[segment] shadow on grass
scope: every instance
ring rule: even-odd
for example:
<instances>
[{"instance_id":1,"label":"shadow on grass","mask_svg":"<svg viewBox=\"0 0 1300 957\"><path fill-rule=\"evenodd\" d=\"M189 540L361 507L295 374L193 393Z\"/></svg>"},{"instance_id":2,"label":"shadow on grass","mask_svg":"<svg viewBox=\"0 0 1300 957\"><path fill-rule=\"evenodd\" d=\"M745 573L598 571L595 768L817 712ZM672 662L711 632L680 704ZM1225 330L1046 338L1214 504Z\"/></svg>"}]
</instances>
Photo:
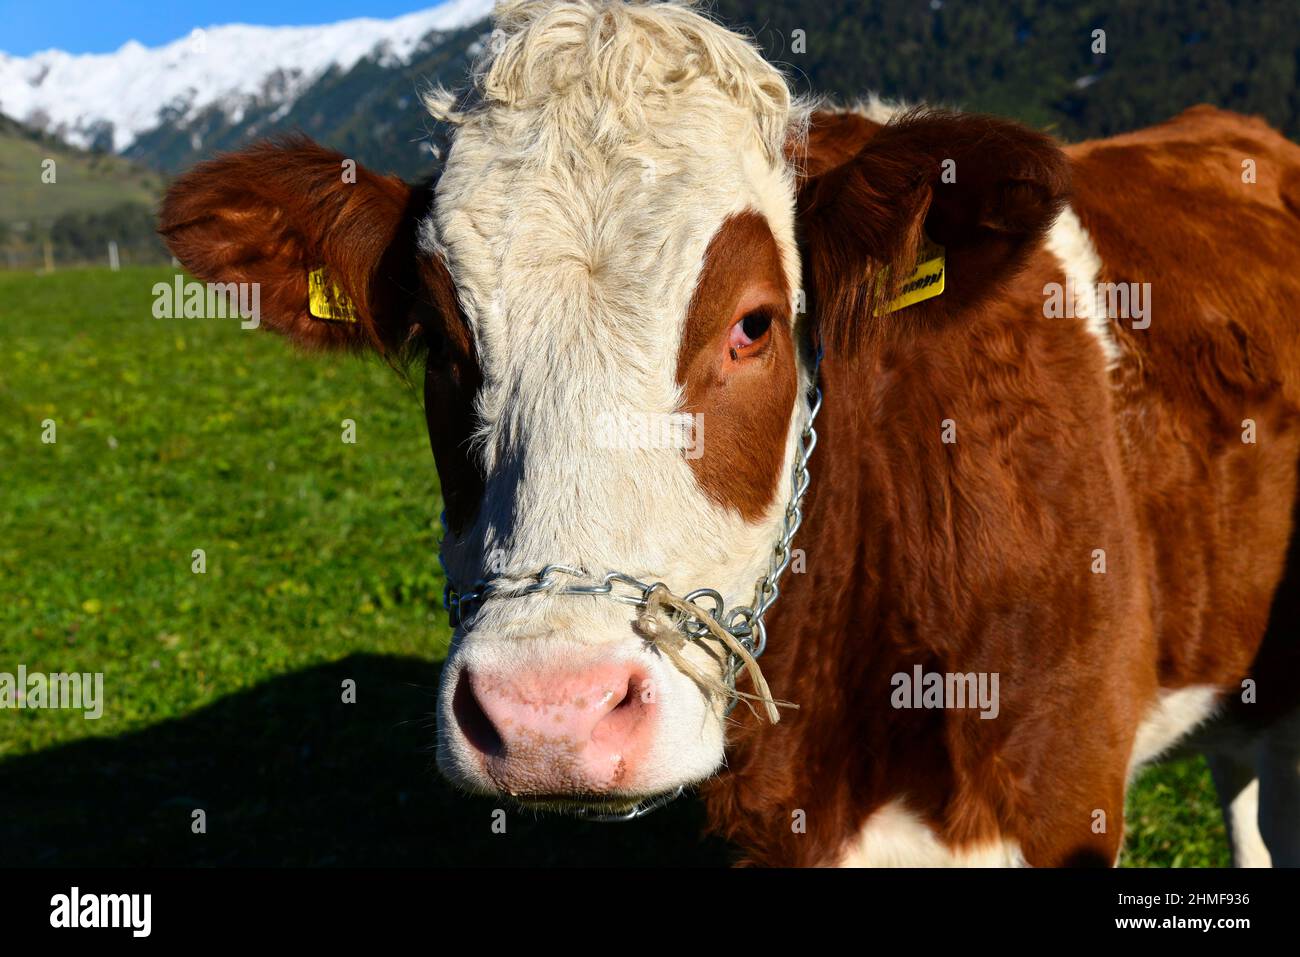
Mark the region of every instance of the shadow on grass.
<instances>
[{"instance_id":1,"label":"shadow on grass","mask_svg":"<svg viewBox=\"0 0 1300 957\"><path fill-rule=\"evenodd\" d=\"M0 762L0 865L725 865L730 861L725 843L701 838L705 816L697 801L684 799L636 823L597 824L521 811L496 801L464 797L446 784L432 767L432 717L439 666L409 658L356 655L335 663L280 677L188 715L119 738L87 740ZM207 811L207 834L191 833L191 813L197 807ZM341 703L341 683L349 677L357 682L357 704ZM491 826L494 807L506 808L506 834L494 834Z\"/></svg>"}]
</instances>

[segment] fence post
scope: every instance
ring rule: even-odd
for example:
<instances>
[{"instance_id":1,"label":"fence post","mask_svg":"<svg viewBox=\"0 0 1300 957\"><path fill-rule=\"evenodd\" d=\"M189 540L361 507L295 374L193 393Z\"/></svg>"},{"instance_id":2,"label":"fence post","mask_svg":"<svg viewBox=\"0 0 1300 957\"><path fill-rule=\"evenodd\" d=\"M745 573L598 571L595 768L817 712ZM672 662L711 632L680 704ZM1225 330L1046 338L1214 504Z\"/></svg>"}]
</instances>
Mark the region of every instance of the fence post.
<instances>
[{"instance_id":1,"label":"fence post","mask_svg":"<svg viewBox=\"0 0 1300 957\"><path fill-rule=\"evenodd\" d=\"M52 243L47 237L43 242L44 252L44 264L46 273L52 273L54 270L54 259Z\"/></svg>"},{"instance_id":2,"label":"fence post","mask_svg":"<svg viewBox=\"0 0 1300 957\"><path fill-rule=\"evenodd\" d=\"M118 245L116 241L108 241L108 249L110 270L115 272L120 270L120 265L118 249Z\"/></svg>"}]
</instances>

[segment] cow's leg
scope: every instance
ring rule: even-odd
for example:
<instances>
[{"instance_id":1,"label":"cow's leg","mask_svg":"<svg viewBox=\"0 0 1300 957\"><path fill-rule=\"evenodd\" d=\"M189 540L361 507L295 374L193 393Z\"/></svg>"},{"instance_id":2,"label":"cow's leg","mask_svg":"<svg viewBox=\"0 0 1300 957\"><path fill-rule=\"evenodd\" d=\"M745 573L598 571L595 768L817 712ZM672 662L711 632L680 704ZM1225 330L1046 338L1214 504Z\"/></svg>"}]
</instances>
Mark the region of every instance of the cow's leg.
<instances>
[{"instance_id":1,"label":"cow's leg","mask_svg":"<svg viewBox=\"0 0 1300 957\"><path fill-rule=\"evenodd\" d=\"M1259 788L1259 827L1274 866L1285 867L1300 867L1300 714L1271 726L1262 736L1258 760Z\"/></svg>"},{"instance_id":2,"label":"cow's leg","mask_svg":"<svg viewBox=\"0 0 1300 957\"><path fill-rule=\"evenodd\" d=\"M1223 752L1206 753L1206 757L1219 799L1230 843L1234 867L1270 867L1270 855L1260 831L1259 814L1260 783L1254 763L1249 758Z\"/></svg>"}]
</instances>

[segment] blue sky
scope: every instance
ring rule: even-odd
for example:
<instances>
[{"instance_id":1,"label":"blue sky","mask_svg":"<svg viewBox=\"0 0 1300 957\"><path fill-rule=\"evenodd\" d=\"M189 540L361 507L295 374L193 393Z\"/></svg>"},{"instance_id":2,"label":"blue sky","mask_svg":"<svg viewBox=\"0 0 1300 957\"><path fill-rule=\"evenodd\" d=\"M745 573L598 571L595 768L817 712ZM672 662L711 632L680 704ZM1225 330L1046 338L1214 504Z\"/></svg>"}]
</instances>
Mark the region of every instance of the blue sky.
<instances>
[{"instance_id":1,"label":"blue sky","mask_svg":"<svg viewBox=\"0 0 1300 957\"><path fill-rule=\"evenodd\" d=\"M118 0L0 0L0 51L22 56L52 47L76 53L111 52L131 38L152 47L187 35L193 28L236 22L269 25L303 25L329 23L359 16L386 18L438 5L438 0L260 0L187 0L122 2Z\"/></svg>"}]
</instances>

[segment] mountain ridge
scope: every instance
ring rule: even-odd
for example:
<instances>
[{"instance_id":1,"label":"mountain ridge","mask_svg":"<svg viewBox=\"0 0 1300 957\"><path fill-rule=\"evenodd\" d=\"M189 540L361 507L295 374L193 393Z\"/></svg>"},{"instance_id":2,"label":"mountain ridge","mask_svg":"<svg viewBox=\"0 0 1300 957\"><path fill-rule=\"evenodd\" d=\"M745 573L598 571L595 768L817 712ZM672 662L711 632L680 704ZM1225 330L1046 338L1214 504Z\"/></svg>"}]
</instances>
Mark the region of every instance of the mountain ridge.
<instances>
[{"instance_id":1,"label":"mountain ridge","mask_svg":"<svg viewBox=\"0 0 1300 957\"><path fill-rule=\"evenodd\" d=\"M391 19L355 18L324 25L275 27L229 24L196 29L187 36L154 48L130 40L111 54L73 54L51 49L22 58L0 53L0 112L29 126L57 135L72 146L127 153L139 138L165 125L188 126L216 110L232 125L240 125L250 111L282 119L309 89L333 71L346 74L367 58L386 69L400 69L427 48L430 38L484 20L492 0L448 0L435 6Z\"/></svg>"}]
</instances>

